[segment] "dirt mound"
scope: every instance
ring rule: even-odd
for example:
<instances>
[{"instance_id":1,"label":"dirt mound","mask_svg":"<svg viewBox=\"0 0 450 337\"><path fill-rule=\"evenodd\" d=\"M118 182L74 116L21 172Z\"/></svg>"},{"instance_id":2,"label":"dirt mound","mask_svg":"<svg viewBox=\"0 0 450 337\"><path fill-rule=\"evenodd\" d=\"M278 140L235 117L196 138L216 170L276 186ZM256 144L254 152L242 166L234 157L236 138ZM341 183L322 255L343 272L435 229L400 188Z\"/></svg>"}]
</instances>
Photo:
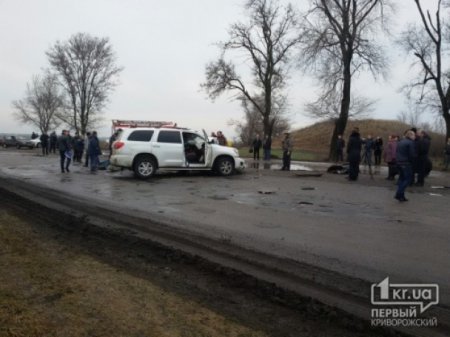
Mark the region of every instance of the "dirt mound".
<instances>
[{"instance_id":1,"label":"dirt mound","mask_svg":"<svg viewBox=\"0 0 450 337\"><path fill-rule=\"evenodd\" d=\"M320 153L328 153L334 125L332 121L324 121L312 125L292 132L291 136L294 142L294 148ZM344 139L347 140L351 132L354 127L359 127L362 138L370 134L374 137L381 136L386 143L389 135L393 134L402 135L410 126L404 123L392 120L366 119L364 120L353 120L348 122L344 135ZM442 149L446 136L430 132L429 134L432 139L432 155L438 155L442 153ZM274 141L275 146L279 145L282 139L278 139Z\"/></svg>"}]
</instances>

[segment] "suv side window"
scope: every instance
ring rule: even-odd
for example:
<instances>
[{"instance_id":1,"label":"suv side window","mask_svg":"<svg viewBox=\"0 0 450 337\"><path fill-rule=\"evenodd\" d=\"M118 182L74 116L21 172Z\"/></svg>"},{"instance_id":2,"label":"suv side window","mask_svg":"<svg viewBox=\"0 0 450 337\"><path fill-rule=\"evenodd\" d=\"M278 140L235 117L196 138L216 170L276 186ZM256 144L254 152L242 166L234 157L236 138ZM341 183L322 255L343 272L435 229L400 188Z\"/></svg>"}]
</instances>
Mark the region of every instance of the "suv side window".
<instances>
[{"instance_id":1,"label":"suv side window","mask_svg":"<svg viewBox=\"0 0 450 337\"><path fill-rule=\"evenodd\" d=\"M151 139L153 135L154 131L152 130L136 130L138 131L134 131L129 135L127 140L132 141L149 142Z\"/></svg>"},{"instance_id":2,"label":"suv side window","mask_svg":"<svg viewBox=\"0 0 450 337\"><path fill-rule=\"evenodd\" d=\"M180 132L178 131L167 131L161 130L159 133L157 142L158 141L160 143L177 143L182 144Z\"/></svg>"}]
</instances>

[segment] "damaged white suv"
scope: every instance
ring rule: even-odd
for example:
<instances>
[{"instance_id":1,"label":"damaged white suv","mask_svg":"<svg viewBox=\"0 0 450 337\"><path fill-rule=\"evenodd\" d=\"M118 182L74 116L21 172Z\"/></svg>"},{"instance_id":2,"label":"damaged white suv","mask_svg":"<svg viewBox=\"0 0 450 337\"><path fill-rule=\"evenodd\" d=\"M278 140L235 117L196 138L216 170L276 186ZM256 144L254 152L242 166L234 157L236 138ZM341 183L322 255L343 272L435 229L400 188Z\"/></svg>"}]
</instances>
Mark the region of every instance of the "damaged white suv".
<instances>
[{"instance_id":1,"label":"damaged white suv","mask_svg":"<svg viewBox=\"0 0 450 337\"><path fill-rule=\"evenodd\" d=\"M122 131L112 146L112 155L110 159L111 165L132 170L138 178L145 179L154 175L157 170L175 171L206 170L213 170L224 176L229 176L236 170L242 170L246 167L244 160L240 157L237 149L216 144L209 140L205 132L201 135L197 132L192 130L179 128L130 128Z\"/></svg>"}]
</instances>

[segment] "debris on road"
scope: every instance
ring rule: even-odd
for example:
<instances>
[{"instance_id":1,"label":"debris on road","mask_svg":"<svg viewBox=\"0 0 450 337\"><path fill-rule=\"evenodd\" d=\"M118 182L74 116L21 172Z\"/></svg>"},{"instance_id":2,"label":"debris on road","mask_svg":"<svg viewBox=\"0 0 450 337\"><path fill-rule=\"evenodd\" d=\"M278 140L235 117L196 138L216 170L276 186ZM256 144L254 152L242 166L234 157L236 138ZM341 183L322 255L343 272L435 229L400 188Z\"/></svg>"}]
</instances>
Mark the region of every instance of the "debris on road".
<instances>
[{"instance_id":1,"label":"debris on road","mask_svg":"<svg viewBox=\"0 0 450 337\"><path fill-rule=\"evenodd\" d=\"M258 193L261 194L275 194L276 192L277 191L269 190L259 190Z\"/></svg>"},{"instance_id":2,"label":"debris on road","mask_svg":"<svg viewBox=\"0 0 450 337\"><path fill-rule=\"evenodd\" d=\"M297 171L299 172L295 172L294 176L301 177L321 177L323 174L319 172L315 171Z\"/></svg>"}]
</instances>

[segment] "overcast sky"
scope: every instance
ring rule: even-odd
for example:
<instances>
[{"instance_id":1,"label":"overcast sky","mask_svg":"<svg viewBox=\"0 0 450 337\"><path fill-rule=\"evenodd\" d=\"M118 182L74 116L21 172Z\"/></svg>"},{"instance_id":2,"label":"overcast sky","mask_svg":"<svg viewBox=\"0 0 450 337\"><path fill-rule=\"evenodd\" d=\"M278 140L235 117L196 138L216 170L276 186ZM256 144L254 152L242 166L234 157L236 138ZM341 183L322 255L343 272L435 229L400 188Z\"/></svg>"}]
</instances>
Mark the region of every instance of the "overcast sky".
<instances>
[{"instance_id":1,"label":"overcast sky","mask_svg":"<svg viewBox=\"0 0 450 337\"><path fill-rule=\"evenodd\" d=\"M0 38L2 46L0 56L0 133L27 133L37 129L20 123L13 118L11 102L24 97L27 82L31 81L32 75L40 74L48 65L45 53L57 40L66 40L74 33L85 32L98 37L108 37L117 55L117 64L125 68L120 76L120 84L111 95L109 104L105 110L105 126L100 129L104 136L108 133L111 119L133 119L174 121L180 125L209 131L222 129L229 135L233 135L233 128L226 123L231 119L242 118L242 110L238 103L231 101L229 96L224 96L211 103L199 86L204 80L204 65L218 56L218 50L213 43L227 39L227 30L230 24L243 19L243 0L76 0L0 0ZM368 76L361 76L353 86L362 92L367 92L378 101L373 118L395 119L397 113L404 108L404 97L398 90L408 76L407 62L400 50L390 47L391 71L388 80L376 83ZM292 74L288 90L293 128L300 128L313 122L302 114L304 101L314 100L315 91L312 80L298 72ZM413 0L400 0L393 29L398 30L407 23L418 18ZM304 5L307 0L292 2L296 6Z\"/></svg>"}]
</instances>

